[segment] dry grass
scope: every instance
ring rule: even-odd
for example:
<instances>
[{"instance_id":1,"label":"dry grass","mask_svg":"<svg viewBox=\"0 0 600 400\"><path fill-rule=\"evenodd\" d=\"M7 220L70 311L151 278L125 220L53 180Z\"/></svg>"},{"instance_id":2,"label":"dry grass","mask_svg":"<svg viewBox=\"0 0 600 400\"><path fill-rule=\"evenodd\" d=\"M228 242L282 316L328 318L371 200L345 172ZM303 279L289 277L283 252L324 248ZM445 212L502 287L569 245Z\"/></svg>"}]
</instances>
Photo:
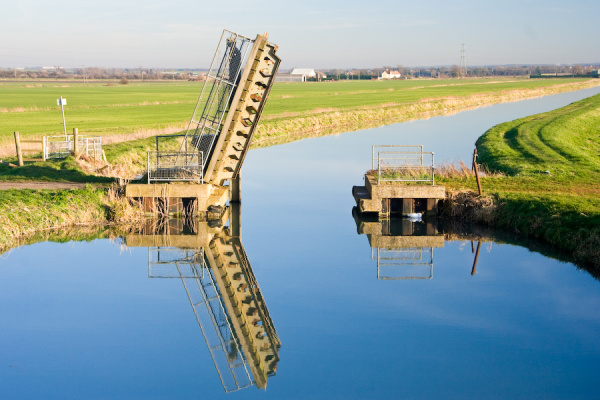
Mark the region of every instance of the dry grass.
<instances>
[{"instance_id":1,"label":"dry grass","mask_svg":"<svg viewBox=\"0 0 600 400\"><path fill-rule=\"evenodd\" d=\"M145 213L141 204L130 198L124 197L124 181L120 186L109 189L106 196L109 207L107 218L110 222L120 224L129 224L139 222L145 220Z\"/></svg>"},{"instance_id":2,"label":"dry grass","mask_svg":"<svg viewBox=\"0 0 600 400\"><path fill-rule=\"evenodd\" d=\"M140 163L135 161L130 157L125 156L120 158L118 164L111 164L103 161L88 157L80 153L75 159L75 161L81 170L87 174L91 175L115 178L119 180L120 184L123 185L137 176L142 172L143 168L140 168Z\"/></svg>"},{"instance_id":3,"label":"dry grass","mask_svg":"<svg viewBox=\"0 0 600 400\"><path fill-rule=\"evenodd\" d=\"M461 160L458 167L454 164L446 164L446 163L436 166L435 172L436 176L440 178L456 179L475 178L475 173L471 166L470 168ZM480 177L503 177L506 175L502 172L491 172L484 166L478 163L478 171Z\"/></svg>"},{"instance_id":4,"label":"dry grass","mask_svg":"<svg viewBox=\"0 0 600 400\"><path fill-rule=\"evenodd\" d=\"M496 217L497 205L493 198L489 196L480 196L476 193L472 191L462 190L459 191L447 190L446 197L442 204L440 211L441 217L454 220L458 220L470 223L479 223L489 225L494 221Z\"/></svg>"},{"instance_id":5,"label":"dry grass","mask_svg":"<svg viewBox=\"0 0 600 400\"><path fill-rule=\"evenodd\" d=\"M104 144L118 143L141 139L145 139L153 136L174 134L185 130L188 126L189 121L185 121L180 123L171 124L163 128L158 129L152 128L145 128L137 130L133 132L129 132L104 136L102 138Z\"/></svg>"}]
</instances>

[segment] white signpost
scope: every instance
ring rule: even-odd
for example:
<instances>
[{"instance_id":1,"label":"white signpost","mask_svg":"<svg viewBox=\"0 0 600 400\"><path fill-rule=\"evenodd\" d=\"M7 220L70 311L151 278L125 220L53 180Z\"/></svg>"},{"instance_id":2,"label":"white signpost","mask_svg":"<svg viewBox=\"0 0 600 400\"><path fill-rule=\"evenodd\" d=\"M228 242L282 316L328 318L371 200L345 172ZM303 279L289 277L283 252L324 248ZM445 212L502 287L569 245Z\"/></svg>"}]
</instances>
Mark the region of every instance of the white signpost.
<instances>
[{"instance_id":1,"label":"white signpost","mask_svg":"<svg viewBox=\"0 0 600 400\"><path fill-rule=\"evenodd\" d=\"M60 105L61 107L63 123L65 139L65 141L68 141L66 130L66 126L64 112L64 105L68 104L67 103L66 99L62 98L62 96L58 99L57 100L57 105Z\"/></svg>"}]
</instances>

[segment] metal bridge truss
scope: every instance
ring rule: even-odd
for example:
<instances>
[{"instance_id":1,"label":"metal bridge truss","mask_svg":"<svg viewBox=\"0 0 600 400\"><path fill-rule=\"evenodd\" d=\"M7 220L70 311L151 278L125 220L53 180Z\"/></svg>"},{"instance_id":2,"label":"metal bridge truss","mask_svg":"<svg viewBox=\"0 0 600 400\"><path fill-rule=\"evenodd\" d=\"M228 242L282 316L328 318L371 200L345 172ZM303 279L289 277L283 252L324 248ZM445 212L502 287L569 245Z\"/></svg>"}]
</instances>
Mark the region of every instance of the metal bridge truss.
<instances>
[{"instance_id":1,"label":"metal bridge truss","mask_svg":"<svg viewBox=\"0 0 600 400\"><path fill-rule=\"evenodd\" d=\"M268 42L266 36L258 35L255 39L251 39L224 29L184 138L179 149L180 157L170 163L175 165L173 178L164 174L158 180L181 180L183 174L177 173L176 168L202 172L201 181L222 186L229 179L238 178L240 169L250 144L280 64L280 59L275 53L278 47ZM194 158L191 152L198 152L200 156ZM156 160L169 159L153 155ZM195 180L192 175L187 180ZM154 167L148 164L149 171Z\"/></svg>"},{"instance_id":2,"label":"metal bridge truss","mask_svg":"<svg viewBox=\"0 0 600 400\"><path fill-rule=\"evenodd\" d=\"M215 142L222 128L223 123L232 103L234 94L239 84L244 67L254 40L242 36L228 30L224 30L212 62L186 133L186 138L191 137L193 146L205 155L205 160L210 158Z\"/></svg>"}]
</instances>

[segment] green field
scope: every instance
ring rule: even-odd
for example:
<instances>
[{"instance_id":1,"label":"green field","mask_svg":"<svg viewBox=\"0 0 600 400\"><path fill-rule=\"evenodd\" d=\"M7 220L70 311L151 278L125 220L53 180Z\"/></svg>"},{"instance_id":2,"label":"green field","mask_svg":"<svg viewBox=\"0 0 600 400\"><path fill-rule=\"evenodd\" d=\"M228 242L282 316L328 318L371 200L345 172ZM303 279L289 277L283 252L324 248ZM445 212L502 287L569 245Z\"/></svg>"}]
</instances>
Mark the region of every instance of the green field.
<instances>
[{"instance_id":1,"label":"green field","mask_svg":"<svg viewBox=\"0 0 600 400\"><path fill-rule=\"evenodd\" d=\"M81 134L106 135L121 135L125 138L133 133L148 130L160 131L166 128L184 129L191 116L202 87L202 82L133 82L126 85L104 82L90 82L86 83L67 81L45 82L22 82L0 81L0 145L12 143L12 133L17 130L25 137L61 134L63 129L60 107L55 104L60 95L68 100L65 109L67 131L78 128ZM582 83L584 79L544 80L509 79L499 80L484 79L448 80L357 81L293 83L277 83L273 88L263 116L263 125L267 126L276 122L309 115L328 113L337 110L352 110L385 106L417 103L430 99L504 93L515 90L548 88L559 84Z\"/></svg>"}]
</instances>

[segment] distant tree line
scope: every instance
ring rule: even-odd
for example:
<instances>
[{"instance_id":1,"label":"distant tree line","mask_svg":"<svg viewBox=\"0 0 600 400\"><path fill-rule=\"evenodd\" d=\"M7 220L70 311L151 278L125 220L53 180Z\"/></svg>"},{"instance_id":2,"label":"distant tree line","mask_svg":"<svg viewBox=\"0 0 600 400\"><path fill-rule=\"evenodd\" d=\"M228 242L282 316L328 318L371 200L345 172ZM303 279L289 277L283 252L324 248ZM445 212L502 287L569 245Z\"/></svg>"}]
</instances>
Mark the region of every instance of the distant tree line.
<instances>
[{"instance_id":1,"label":"distant tree line","mask_svg":"<svg viewBox=\"0 0 600 400\"><path fill-rule=\"evenodd\" d=\"M442 67L433 67L411 68L400 65L368 69L330 69L321 71L327 76L326 80L364 80L377 79L385 71L399 71L403 79L428 78L449 78L472 77L509 76L555 75L591 76L595 73L597 75L600 65L588 65L584 66L579 65L522 65L480 66L468 67L466 73L457 65Z\"/></svg>"},{"instance_id":2,"label":"distant tree line","mask_svg":"<svg viewBox=\"0 0 600 400\"><path fill-rule=\"evenodd\" d=\"M512 65L478 66L468 67L466 73L457 65L438 67L405 67L401 65L389 66L367 69L337 69L319 70L319 78L310 78L307 80L366 80L377 79L385 71L399 71L402 79L429 78L450 78L504 76L580 76L597 75L600 65L578 65ZM198 70L134 68L110 68L88 67L66 69L59 67L45 67L43 68L0 68L0 78L27 79L63 79L100 80L115 79L122 82L134 80L176 80L181 81L198 80L203 81L206 76L205 72Z\"/></svg>"},{"instance_id":3,"label":"distant tree line","mask_svg":"<svg viewBox=\"0 0 600 400\"><path fill-rule=\"evenodd\" d=\"M26 69L18 68L0 68L0 78L27 79L71 79L92 80L104 80L108 79L127 80L205 80L205 73L197 70L187 70L132 68L125 69L113 68L85 67L80 68L66 69L59 67L45 67L43 68L30 68Z\"/></svg>"}]
</instances>

